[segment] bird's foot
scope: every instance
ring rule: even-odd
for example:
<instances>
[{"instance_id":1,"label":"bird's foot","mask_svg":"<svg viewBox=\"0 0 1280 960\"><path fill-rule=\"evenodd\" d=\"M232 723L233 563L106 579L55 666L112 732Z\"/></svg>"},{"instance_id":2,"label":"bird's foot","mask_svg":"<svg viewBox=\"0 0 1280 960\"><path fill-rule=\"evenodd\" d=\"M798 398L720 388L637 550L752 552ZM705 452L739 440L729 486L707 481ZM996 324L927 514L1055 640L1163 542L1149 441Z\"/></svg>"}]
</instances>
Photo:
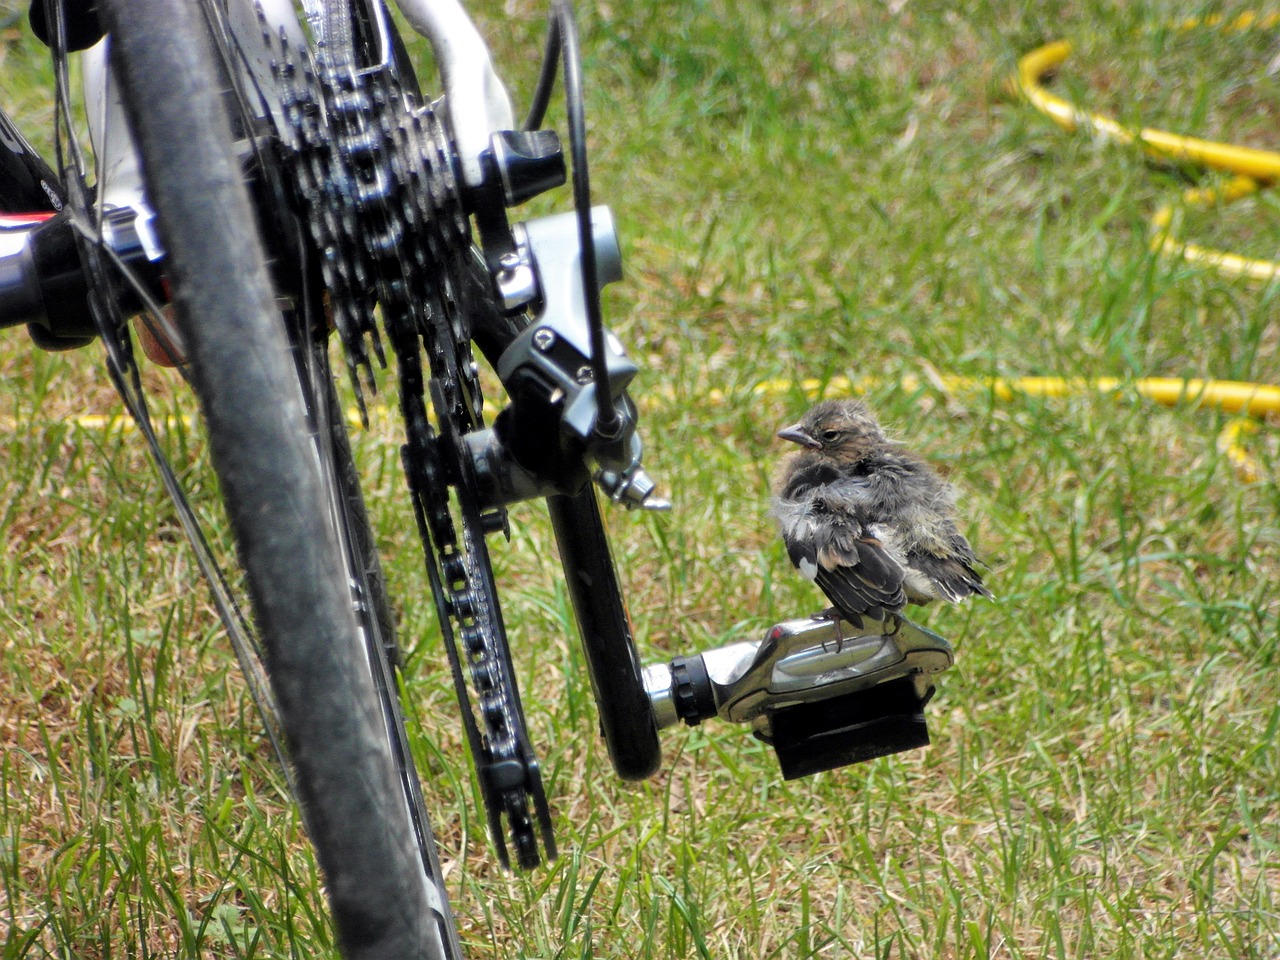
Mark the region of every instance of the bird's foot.
<instances>
[{"instance_id":1,"label":"bird's foot","mask_svg":"<svg viewBox=\"0 0 1280 960\"><path fill-rule=\"evenodd\" d=\"M845 639L843 627L847 623L860 632L865 626L863 618L855 614L843 612L833 605L824 611L816 617L829 620L835 625L836 633L836 653L842 652Z\"/></svg>"}]
</instances>

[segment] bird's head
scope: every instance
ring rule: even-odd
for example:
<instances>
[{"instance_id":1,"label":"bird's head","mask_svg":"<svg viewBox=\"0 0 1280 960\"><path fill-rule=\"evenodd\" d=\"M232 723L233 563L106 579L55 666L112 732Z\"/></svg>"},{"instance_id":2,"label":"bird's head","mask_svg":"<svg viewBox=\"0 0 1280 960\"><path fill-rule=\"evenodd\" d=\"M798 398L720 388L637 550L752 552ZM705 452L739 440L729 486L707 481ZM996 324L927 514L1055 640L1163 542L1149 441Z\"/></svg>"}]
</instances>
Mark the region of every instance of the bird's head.
<instances>
[{"instance_id":1,"label":"bird's head","mask_svg":"<svg viewBox=\"0 0 1280 960\"><path fill-rule=\"evenodd\" d=\"M843 464L854 464L886 444L887 440L877 421L863 402L856 400L833 400L820 403L811 409L799 422L780 431L778 437L795 443L822 456Z\"/></svg>"}]
</instances>

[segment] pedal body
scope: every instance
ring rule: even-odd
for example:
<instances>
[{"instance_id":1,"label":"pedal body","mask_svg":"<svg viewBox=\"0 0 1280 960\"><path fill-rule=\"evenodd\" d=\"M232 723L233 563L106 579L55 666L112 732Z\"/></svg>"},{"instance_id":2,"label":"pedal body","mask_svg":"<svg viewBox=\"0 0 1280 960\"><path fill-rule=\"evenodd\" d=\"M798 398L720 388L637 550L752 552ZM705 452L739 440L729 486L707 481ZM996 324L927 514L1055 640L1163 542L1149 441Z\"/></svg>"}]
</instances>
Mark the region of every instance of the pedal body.
<instances>
[{"instance_id":1,"label":"pedal body","mask_svg":"<svg viewBox=\"0 0 1280 960\"><path fill-rule=\"evenodd\" d=\"M876 625L880 632L866 633L847 624L822 616L782 622L769 629L761 640L737 643L646 668L643 679L660 728L683 721L691 726L713 717L750 725L756 737L774 747L786 780L929 745L924 708L934 692L933 678L954 664L954 650L944 638L905 619Z\"/></svg>"},{"instance_id":2,"label":"pedal body","mask_svg":"<svg viewBox=\"0 0 1280 960\"><path fill-rule=\"evenodd\" d=\"M922 699L911 677L902 677L865 690L817 702L782 709L771 714L767 731L756 730L757 737L771 744L778 758L784 778L790 780L926 746L930 743L924 708L934 689L931 685Z\"/></svg>"}]
</instances>

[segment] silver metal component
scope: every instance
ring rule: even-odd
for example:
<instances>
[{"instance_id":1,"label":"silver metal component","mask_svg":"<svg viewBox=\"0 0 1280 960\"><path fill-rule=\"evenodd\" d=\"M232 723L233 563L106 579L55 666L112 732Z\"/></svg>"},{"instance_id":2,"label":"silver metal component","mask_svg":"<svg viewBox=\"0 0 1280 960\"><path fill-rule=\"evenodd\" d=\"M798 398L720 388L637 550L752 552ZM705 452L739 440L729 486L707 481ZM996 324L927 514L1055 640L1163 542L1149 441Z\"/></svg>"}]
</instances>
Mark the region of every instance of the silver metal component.
<instances>
[{"instance_id":1,"label":"silver metal component","mask_svg":"<svg viewBox=\"0 0 1280 960\"><path fill-rule=\"evenodd\" d=\"M620 473L606 470L598 471L594 477L595 481L613 502L620 503L629 509L637 507L658 512L670 511L672 505L669 500L654 496L656 484L636 459L627 470Z\"/></svg>"},{"instance_id":2,"label":"silver metal component","mask_svg":"<svg viewBox=\"0 0 1280 960\"><path fill-rule=\"evenodd\" d=\"M133 247L140 249L147 260L154 263L163 259L164 253L155 230L155 215L146 204L139 203L130 208L109 208L100 223L103 243L118 254L126 256Z\"/></svg>"},{"instance_id":3,"label":"silver metal component","mask_svg":"<svg viewBox=\"0 0 1280 960\"><path fill-rule=\"evenodd\" d=\"M562 429L587 444L594 438L598 407L594 393L597 385L593 382L591 366L591 336L586 314L576 214L570 213L541 218L518 226L515 232L519 249L528 251L537 276L540 306L535 323L512 342L499 360L497 373L507 385L525 370L535 371L539 379L564 393L565 401ZM596 206L592 211L599 278L603 284L621 279L621 259L608 207ZM609 387L616 397L621 394L640 368L623 354L607 352ZM544 348L549 333L555 338Z\"/></svg>"},{"instance_id":4,"label":"silver metal component","mask_svg":"<svg viewBox=\"0 0 1280 960\"><path fill-rule=\"evenodd\" d=\"M543 305L539 315L550 319L573 318L575 327L580 326L585 346L588 335L577 218L576 213L570 212L527 221L523 225L523 238L517 230L517 240L522 248L526 243L536 268ZM622 262L612 215L607 206L597 205L591 209L591 215L599 281L602 286L622 279Z\"/></svg>"},{"instance_id":5,"label":"silver metal component","mask_svg":"<svg viewBox=\"0 0 1280 960\"><path fill-rule=\"evenodd\" d=\"M511 313L527 305L537 297L539 289L531 252L521 230L517 229L512 232L516 238L518 252L505 253L499 259L499 267L494 279L504 312Z\"/></svg>"},{"instance_id":6,"label":"silver metal component","mask_svg":"<svg viewBox=\"0 0 1280 960\"><path fill-rule=\"evenodd\" d=\"M44 301L30 241L31 232L35 225L16 225L0 229L0 310L1 326L38 319L44 315Z\"/></svg>"},{"instance_id":7,"label":"silver metal component","mask_svg":"<svg viewBox=\"0 0 1280 960\"><path fill-rule=\"evenodd\" d=\"M542 352L546 352L550 350L556 341L555 333L550 328L544 327L540 327L534 330L533 339L533 344L535 348Z\"/></svg>"},{"instance_id":8,"label":"silver metal component","mask_svg":"<svg viewBox=\"0 0 1280 960\"><path fill-rule=\"evenodd\" d=\"M930 677L951 667L955 653L946 639L902 617L875 625L879 631L868 633L842 621L820 616L786 621L769 629L762 640L738 642L699 654L708 675L718 717L731 722L752 724L758 731L767 729L769 714L785 708L854 693L906 676L912 677L922 699L931 684ZM660 728L673 725L677 720L674 684L670 664L657 664L644 668L644 681Z\"/></svg>"},{"instance_id":9,"label":"silver metal component","mask_svg":"<svg viewBox=\"0 0 1280 960\"><path fill-rule=\"evenodd\" d=\"M676 725L679 719L674 698L674 682L670 665L665 663L656 663L643 668L642 681L653 711L657 727L661 729Z\"/></svg>"},{"instance_id":10,"label":"silver metal component","mask_svg":"<svg viewBox=\"0 0 1280 960\"><path fill-rule=\"evenodd\" d=\"M478 187L484 181L481 154L489 148L491 135L498 131L511 129L515 126L509 97L494 68L490 53L475 26L457 0L398 0L399 7L410 24L431 42L445 87L447 110L464 180L467 186Z\"/></svg>"},{"instance_id":11,"label":"silver metal component","mask_svg":"<svg viewBox=\"0 0 1280 960\"><path fill-rule=\"evenodd\" d=\"M156 228L156 220L154 212L143 202L139 202L133 206L138 213L133 225L136 234L148 260L152 262L158 262L163 258L164 252L160 242Z\"/></svg>"}]
</instances>

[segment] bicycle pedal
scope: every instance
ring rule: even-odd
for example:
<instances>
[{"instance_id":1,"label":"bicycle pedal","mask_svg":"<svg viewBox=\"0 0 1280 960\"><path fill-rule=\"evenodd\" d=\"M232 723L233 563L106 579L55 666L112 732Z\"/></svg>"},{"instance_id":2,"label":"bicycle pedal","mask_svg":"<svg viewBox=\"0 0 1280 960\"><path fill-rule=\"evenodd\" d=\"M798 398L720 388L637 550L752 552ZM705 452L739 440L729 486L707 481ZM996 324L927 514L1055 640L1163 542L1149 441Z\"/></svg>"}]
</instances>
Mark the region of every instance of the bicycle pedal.
<instances>
[{"instance_id":1,"label":"bicycle pedal","mask_svg":"<svg viewBox=\"0 0 1280 960\"><path fill-rule=\"evenodd\" d=\"M767 723L756 731L757 738L773 746L785 780L791 780L909 750L925 747L931 743L923 710L936 688L929 685L921 696L914 678L903 677L868 689L821 701L784 708L770 714Z\"/></svg>"},{"instance_id":2,"label":"bicycle pedal","mask_svg":"<svg viewBox=\"0 0 1280 960\"><path fill-rule=\"evenodd\" d=\"M923 710L935 689L932 678L953 666L955 652L945 639L903 617L861 629L820 616L781 622L768 630L762 640L740 642L644 668L644 684L659 729L682 722L692 727L713 716L729 722L749 724L756 738L773 746L787 780L929 745L930 741Z\"/></svg>"},{"instance_id":3,"label":"bicycle pedal","mask_svg":"<svg viewBox=\"0 0 1280 960\"><path fill-rule=\"evenodd\" d=\"M713 716L735 723L753 723L791 707L813 704L872 689L904 677L925 678L948 670L954 662L954 650L944 638L902 617L864 630L820 616L781 622L768 630L761 641L744 641L644 668L644 681L660 729L682 721L691 726Z\"/></svg>"}]
</instances>

